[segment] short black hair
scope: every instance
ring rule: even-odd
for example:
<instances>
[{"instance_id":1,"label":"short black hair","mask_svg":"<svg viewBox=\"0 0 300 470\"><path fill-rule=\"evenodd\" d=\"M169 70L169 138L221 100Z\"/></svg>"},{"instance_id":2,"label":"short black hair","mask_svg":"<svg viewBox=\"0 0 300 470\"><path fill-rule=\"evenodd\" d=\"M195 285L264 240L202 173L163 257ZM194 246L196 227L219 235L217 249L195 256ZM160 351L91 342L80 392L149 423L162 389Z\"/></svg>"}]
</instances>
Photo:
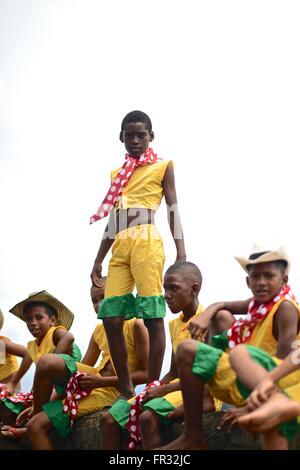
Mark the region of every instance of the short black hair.
<instances>
[{"instance_id":1,"label":"short black hair","mask_svg":"<svg viewBox=\"0 0 300 470\"><path fill-rule=\"evenodd\" d=\"M27 314L32 307L37 306L44 307L50 319L53 316L58 317L57 313L54 307L45 302L39 301L33 301L25 304L23 311L24 316Z\"/></svg>"},{"instance_id":2,"label":"short black hair","mask_svg":"<svg viewBox=\"0 0 300 470\"><path fill-rule=\"evenodd\" d=\"M276 260L274 261L268 261L265 263L271 263L280 271L282 275L286 274L287 262L284 260ZM250 272L252 267L257 266L257 264L250 264L246 266L247 271ZM259 253L257 257L256 255L256 258L251 258L250 256L250 259L256 259L258 256L262 256ZM253 254L252 256L254 256Z\"/></svg>"},{"instance_id":3,"label":"short black hair","mask_svg":"<svg viewBox=\"0 0 300 470\"><path fill-rule=\"evenodd\" d=\"M202 275L200 270L197 265L191 262L185 261L180 261L170 266L167 270L165 274L172 274L178 272L180 272L184 277L190 281L199 283L198 284L201 289L202 281Z\"/></svg>"},{"instance_id":4,"label":"short black hair","mask_svg":"<svg viewBox=\"0 0 300 470\"><path fill-rule=\"evenodd\" d=\"M121 125L121 131L122 133L125 129L125 128L128 123L137 122L141 122L145 124L146 129L150 132L152 132L152 125L151 121L149 117L146 113L143 112L138 110L134 110L134 111L129 112L124 118Z\"/></svg>"}]
</instances>

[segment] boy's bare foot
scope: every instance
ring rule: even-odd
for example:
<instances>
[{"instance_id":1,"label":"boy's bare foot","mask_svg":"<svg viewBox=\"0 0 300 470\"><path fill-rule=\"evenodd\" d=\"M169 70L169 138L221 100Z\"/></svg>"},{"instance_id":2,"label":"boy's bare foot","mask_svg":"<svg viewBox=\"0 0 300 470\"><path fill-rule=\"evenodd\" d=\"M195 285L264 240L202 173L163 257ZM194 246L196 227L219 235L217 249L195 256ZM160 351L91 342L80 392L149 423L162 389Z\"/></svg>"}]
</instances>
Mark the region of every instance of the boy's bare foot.
<instances>
[{"instance_id":1,"label":"boy's bare foot","mask_svg":"<svg viewBox=\"0 0 300 470\"><path fill-rule=\"evenodd\" d=\"M250 412L246 404L245 406L239 407L237 408L235 407L227 411L223 418L222 418L218 427L222 428L228 425L231 430L231 427L237 424L237 420L242 416Z\"/></svg>"},{"instance_id":2,"label":"boy's bare foot","mask_svg":"<svg viewBox=\"0 0 300 470\"><path fill-rule=\"evenodd\" d=\"M300 405L295 401L290 399L281 393L278 392L273 394L267 402L252 412L238 418L236 423L241 427L253 432L257 432L261 433L269 430L284 422L291 420L300 414Z\"/></svg>"},{"instance_id":3,"label":"boy's bare foot","mask_svg":"<svg viewBox=\"0 0 300 470\"><path fill-rule=\"evenodd\" d=\"M0 430L2 436L17 440L22 438L26 438L27 436L27 428L18 428L10 426L5 425L1 428L1 432Z\"/></svg>"},{"instance_id":4,"label":"boy's bare foot","mask_svg":"<svg viewBox=\"0 0 300 470\"><path fill-rule=\"evenodd\" d=\"M186 434L182 434L179 438L173 441L165 446L155 449L156 450L161 450L159 451L168 450L207 450L208 448L207 442L203 439L199 438L199 439L192 438L191 436L187 436Z\"/></svg>"}]
</instances>

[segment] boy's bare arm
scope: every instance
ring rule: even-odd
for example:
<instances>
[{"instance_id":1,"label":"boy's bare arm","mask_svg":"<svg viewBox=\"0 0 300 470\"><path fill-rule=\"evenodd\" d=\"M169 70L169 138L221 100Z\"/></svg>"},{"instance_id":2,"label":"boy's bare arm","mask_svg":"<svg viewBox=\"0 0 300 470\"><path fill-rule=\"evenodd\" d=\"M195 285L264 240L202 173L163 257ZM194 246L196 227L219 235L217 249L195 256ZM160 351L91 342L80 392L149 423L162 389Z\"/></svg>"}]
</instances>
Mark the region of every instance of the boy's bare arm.
<instances>
[{"instance_id":1,"label":"boy's bare arm","mask_svg":"<svg viewBox=\"0 0 300 470\"><path fill-rule=\"evenodd\" d=\"M251 300L252 299L242 300L243 301L217 302L212 304L208 307L195 319L190 322L189 326L189 330L193 339L199 339L202 335L207 329L210 322L220 310L227 310L234 315L242 315L247 313L248 307Z\"/></svg>"},{"instance_id":2,"label":"boy's bare arm","mask_svg":"<svg viewBox=\"0 0 300 470\"><path fill-rule=\"evenodd\" d=\"M2 339L3 342L5 342L5 349L6 353L12 354L19 357L25 357L27 353L27 350L25 346Z\"/></svg>"},{"instance_id":3,"label":"boy's bare arm","mask_svg":"<svg viewBox=\"0 0 300 470\"><path fill-rule=\"evenodd\" d=\"M72 349L72 345L74 341L74 336L68 331L63 330L65 329L57 329L53 334L53 344L56 346L55 351L56 354L62 353L67 354L71 354Z\"/></svg>"},{"instance_id":4,"label":"boy's bare arm","mask_svg":"<svg viewBox=\"0 0 300 470\"><path fill-rule=\"evenodd\" d=\"M295 340L298 332L299 314L297 308L291 302L287 301L283 301L280 305L274 319L275 323L275 330L278 334L278 339L276 355L279 359L284 359L291 351L293 343Z\"/></svg>"},{"instance_id":5,"label":"boy's bare arm","mask_svg":"<svg viewBox=\"0 0 300 470\"><path fill-rule=\"evenodd\" d=\"M178 375L176 363L174 352L172 350L171 359L170 369L169 372L162 378L162 382L165 384L167 384L178 377Z\"/></svg>"},{"instance_id":6,"label":"boy's bare arm","mask_svg":"<svg viewBox=\"0 0 300 470\"><path fill-rule=\"evenodd\" d=\"M171 232L176 246L177 254L176 261L186 261L186 255L184 242L183 231L179 214L175 185L175 179L173 169L171 163L169 163L166 170L162 183L162 185L166 201L168 212L168 220Z\"/></svg>"},{"instance_id":7,"label":"boy's bare arm","mask_svg":"<svg viewBox=\"0 0 300 470\"><path fill-rule=\"evenodd\" d=\"M87 365L94 366L96 363L98 359L101 352L98 345L95 341L94 337L94 333L90 339L89 345L87 350L82 360L81 361L82 363Z\"/></svg>"},{"instance_id":8,"label":"boy's bare arm","mask_svg":"<svg viewBox=\"0 0 300 470\"><path fill-rule=\"evenodd\" d=\"M28 370L32 363L32 360L26 349L26 353L23 358L19 368L8 383L6 385L7 389L10 393L14 393L15 389L16 386Z\"/></svg>"},{"instance_id":9,"label":"boy's bare arm","mask_svg":"<svg viewBox=\"0 0 300 470\"><path fill-rule=\"evenodd\" d=\"M112 211L109 218L109 221L104 231L102 239L100 245L92 270L91 274L91 278L93 285L98 287L102 287L101 279L102 275L102 264L105 257L112 245L114 241L115 237L115 220L114 211Z\"/></svg>"}]
</instances>

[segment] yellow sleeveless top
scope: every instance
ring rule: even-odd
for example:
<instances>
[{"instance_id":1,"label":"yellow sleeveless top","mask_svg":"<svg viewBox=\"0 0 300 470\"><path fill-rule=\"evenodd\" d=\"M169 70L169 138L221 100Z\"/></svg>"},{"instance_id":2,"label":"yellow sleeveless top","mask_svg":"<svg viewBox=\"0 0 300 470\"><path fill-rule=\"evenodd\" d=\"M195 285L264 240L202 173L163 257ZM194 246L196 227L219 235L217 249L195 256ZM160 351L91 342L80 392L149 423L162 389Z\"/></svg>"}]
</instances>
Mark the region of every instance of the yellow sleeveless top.
<instances>
[{"instance_id":1,"label":"yellow sleeveless top","mask_svg":"<svg viewBox=\"0 0 300 470\"><path fill-rule=\"evenodd\" d=\"M19 366L17 358L15 355L9 353L5 353L5 363L0 363L0 382L4 379L18 370ZM0 336L0 341L4 339L7 342L12 342L7 338L8 337Z\"/></svg>"},{"instance_id":2,"label":"yellow sleeveless top","mask_svg":"<svg viewBox=\"0 0 300 470\"><path fill-rule=\"evenodd\" d=\"M119 209L136 208L146 208L154 210L157 210L160 204L163 195L162 182L167 167L169 163L173 164L171 160L159 160L152 164L146 164L140 167L135 168L134 172L131 176L121 195L119 200L115 206L115 210ZM112 171L111 176L112 182L121 168Z\"/></svg>"},{"instance_id":3,"label":"yellow sleeveless top","mask_svg":"<svg viewBox=\"0 0 300 470\"><path fill-rule=\"evenodd\" d=\"M56 347L53 342L53 334L57 329L61 329L66 330L65 326L60 325L58 326L51 326L39 345L38 346L37 339L33 341L28 342L27 347L28 352L33 362L37 363L41 356L45 354L52 353L55 351Z\"/></svg>"},{"instance_id":4,"label":"yellow sleeveless top","mask_svg":"<svg viewBox=\"0 0 300 470\"><path fill-rule=\"evenodd\" d=\"M123 330L128 353L128 365L130 372L134 372L138 368L138 364L136 354L135 342L134 335L134 328L136 319L134 318L124 322ZM100 364L95 368L100 372L104 368L108 361L112 362L107 339L104 327L102 323L99 323L96 327L94 331L94 339L102 353Z\"/></svg>"},{"instance_id":5,"label":"yellow sleeveless top","mask_svg":"<svg viewBox=\"0 0 300 470\"><path fill-rule=\"evenodd\" d=\"M272 309L265 318L265 319L258 323L254 329L249 341L246 344L257 347L265 351L274 357L276 354L277 346L278 342L273 336L272 329L273 331L273 322L274 316L282 302L287 300L283 298L276 303L274 305ZM289 302L293 303L297 309L300 318L300 307L293 301L289 299ZM300 340L300 331L296 338Z\"/></svg>"},{"instance_id":6,"label":"yellow sleeveless top","mask_svg":"<svg viewBox=\"0 0 300 470\"><path fill-rule=\"evenodd\" d=\"M198 317L203 310L202 304L199 304L195 315L190 318L187 322L182 322L183 316L182 312L178 317L173 320L169 321L169 328L173 351L175 355L175 353L179 344L184 340L192 338L188 329L189 323L194 319Z\"/></svg>"}]
</instances>

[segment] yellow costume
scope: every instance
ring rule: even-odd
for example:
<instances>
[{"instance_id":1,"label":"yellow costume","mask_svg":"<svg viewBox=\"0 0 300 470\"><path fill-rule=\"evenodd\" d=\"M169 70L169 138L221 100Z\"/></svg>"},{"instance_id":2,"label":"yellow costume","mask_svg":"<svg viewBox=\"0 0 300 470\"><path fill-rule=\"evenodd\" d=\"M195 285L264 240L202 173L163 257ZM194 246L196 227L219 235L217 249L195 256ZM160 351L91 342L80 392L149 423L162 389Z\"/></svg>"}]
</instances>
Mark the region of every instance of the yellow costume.
<instances>
[{"instance_id":1,"label":"yellow costume","mask_svg":"<svg viewBox=\"0 0 300 470\"><path fill-rule=\"evenodd\" d=\"M15 355L5 352L5 362L1 363L0 361L0 382L18 370L19 366L17 358ZM9 339L3 336L0 336L0 342L2 341L4 346L3 350L5 351L5 342L11 342Z\"/></svg>"},{"instance_id":2,"label":"yellow costume","mask_svg":"<svg viewBox=\"0 0 300 470\"><path fill-rule=\"evenodd\" d=\"M121 316L127 319L135 316L139 318L161 318L165 316L165 300L162 294L162 274L165 258L162 240L155 226L151 224L143 224L131 227L121 231L116 236L112 248L112 257L109 263L108 272L105 288L105 298L102 302L98 314L98 318ZM159 207L163 195L162 182L167 167L170 161L159 160L155 163L136 168L117 203L114 209L143 208L155 210ZM135 285L138 293L135 299L132 293ZM112 181L119 170L112 171Z\"/></svg>"},{"instance_id":3,"label":"yellow costume","mask_svg":"<svg viewBox=\"0 0 300 470\"><path fill-rule=\"evenodd\" d=\"M78 407L77 417L93 413L111 405L115 401L119 395L118 389L114 387L102 387L93 389L88 396L79 400ZM92 375L101 375L101 370L103 370L108 361L112 362L110 354L107 339L103 325L102 323L97 325L94 331L94 339L102 353L100 364L94 367L67 359L65 363L72 376L77 371ZM48 403L42 407L54 427L58 430L62 437L66 437L70 431L70 423L69 416L63 412L63 402L56 400ZM135 326L135 318L124 323L124 333L128 354L128 365L131 373L138 369L138 363L136 353L134 330ZM59 355L65 360L64 355Z\"/></svg>"}]
</instances>

